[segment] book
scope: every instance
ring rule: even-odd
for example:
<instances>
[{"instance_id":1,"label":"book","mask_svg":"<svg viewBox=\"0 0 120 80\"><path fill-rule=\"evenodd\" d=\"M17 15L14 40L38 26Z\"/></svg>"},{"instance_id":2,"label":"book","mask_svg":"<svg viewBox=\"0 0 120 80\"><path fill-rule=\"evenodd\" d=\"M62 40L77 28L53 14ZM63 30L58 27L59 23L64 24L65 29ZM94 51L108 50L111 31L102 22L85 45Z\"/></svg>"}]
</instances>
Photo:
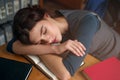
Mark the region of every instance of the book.
<instances>
[{"instance_id":1,"label":"book","mask_svg":"<svg viewBox=\"0 0 120 80\"><path fill-rule=\"evenodd\" d=\"M6 43L7 43L13 38L12 25L10 23L6 23L1 26L1 27L4 31Z\"/></svg>"},{"instance_id":2,"label":"book","mask_svg":"<svg viewBox=\"0 0 120 80\"><path fill-rule=\"evenodd\" d=\"M13 4L14 10L14 16L16 13L20 8L20 0L12 0L14 5Z\"/></svg>"},{"instance_id":3,"label":"book","mask_svg":"<svg viewBox=\"0 0 120 80\"><path fill-rule=\"evenodd\" d=\"M39 56L35 55L25 55L24 57L26 58L34 65L41 71L51 79L49 80L60 80L49 70L41 60ZM85 63L83 61L80 66L81 66Z\"/></svg>"},{"instance_id":4,"label":"book","mask_svg":"<svg viewBox=\"0 0 120 80\"><path fill-rule=\"evenodd\" d=\"M32 69L32 65L27 63L17 61L10 59L0 57L0 80L27 80L30 73Z\"/></svg>"},{"instance_id":5,"label":"book","mask_svg":"<svg viewBox=\"0 0 120 80\"><path fill-rule=\"evenodd\" d=\"M34 65L41 71L48 77L51 79L49 80L58 80L58 78L48 69L40 59L38 56L34 55L25 55L24 57L27 59Z\"/></svg>"},{"instance_id":6,"label":"book","mask_svg":"<svg viewBox=\"0 0 120 80\"><path fill-rule=\"evenodd\" d=\"M120 80L120 59L119 61L116 57L112 57L110 58L109 58L105 60L95 64L96 65L93 65L84 69L83 72L84 76L88 79L86 80Z\"/></svg>"},{"instance_id":7,"label":"book","mask_svg":"<svg viewBox=\"0 0 120 80\"><path fill-rule=\"evenodd\" d=\"M7 21L7 17L5 5L5 1L4 0L0 0L0 24L2 24L6 22Z\"/></svg>"},{"instance_id":8,"label":"book","mask_svg":"<svg viewBox=\"0 0 120 80\"><path fill-rule=\"evenodd\" d=\"M14 14L14 6L12 5L14 5L12 0L4 0L5 4L5 6L7 17L7 21L9 21L13 20Z\"/></svg>"},{"instance_id":9,"label":"book","mask_svg":"<svg viewBox=\"0 0 120 80\"><path fill-rule=\"evenodd\" d=\"M6 43L5 39L4 30L0 28L0 46ZM0 27L1 27L1 26L0 25Z\"/></svg>"},{"instance_id":10,"label":"book","mask_svg":"<svg viewBox=\"0 0 120 80\"><path fill-rule=\"evenodd\" d=\"M28 6L29 3L31 6L31 0L20 0L20 8L24 8Z\"/></svg>"}]
</instances>

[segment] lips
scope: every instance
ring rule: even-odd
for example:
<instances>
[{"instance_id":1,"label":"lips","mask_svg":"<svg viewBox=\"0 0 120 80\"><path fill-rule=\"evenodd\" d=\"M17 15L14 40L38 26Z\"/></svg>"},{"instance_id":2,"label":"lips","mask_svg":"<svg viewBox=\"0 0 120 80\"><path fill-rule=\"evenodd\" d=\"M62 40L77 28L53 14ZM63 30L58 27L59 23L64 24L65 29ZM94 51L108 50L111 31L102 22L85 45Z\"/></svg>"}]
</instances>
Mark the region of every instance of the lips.
<instances>
[{"instance_id":1,"label":"lips","mask_svg":"<svg viewBox=\"0 0 120 80\"><path fill-rule=\"evenodd\" d=\"M52 42L52 43L56 43L57 42L55 37Z\"/></svg>"},{"instance_id":2,"label":"lips","mask_svg":"<svg viewBox=\"0 0 120 80\"><path fill-rule=\"evenodd\" d=\"M56 41L56 39L54 39L53 42L54 44Z\"/></svg>"}]
</instances>

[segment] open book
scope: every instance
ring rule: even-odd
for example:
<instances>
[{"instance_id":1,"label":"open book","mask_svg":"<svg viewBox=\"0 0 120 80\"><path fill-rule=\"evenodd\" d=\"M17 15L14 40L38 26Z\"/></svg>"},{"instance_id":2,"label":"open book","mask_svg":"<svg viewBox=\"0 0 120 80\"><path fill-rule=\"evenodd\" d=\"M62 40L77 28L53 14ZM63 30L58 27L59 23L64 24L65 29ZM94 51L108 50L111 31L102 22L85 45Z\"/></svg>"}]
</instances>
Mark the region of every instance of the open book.
<instances>
[{"instance_id":1,"label":"open book","mask_svg":"<svg viewBox=\"0 0 120 80\"><path fill-rule=\"evenodd\" d=\"M49 80L58 80L58 78L48 69L40 59L38 56L32 55L28 55L24 57L26 58L33 64L46 75L51 79Z\"/></svg>"},{"instance_id":2,"label":"open book","mask_svg":"<svg viewBox=\"0 0 120 80\"><path fill-rule=\"evenodd\" d=\"M45 74L52 80L58 80L58 78L48 69L40 59L38 56L32 55L26 55L28 56L24 56L33 64L40 70ZM83 61L80 66L81 66L85 63Z\"/></svg>"}]
</instances>

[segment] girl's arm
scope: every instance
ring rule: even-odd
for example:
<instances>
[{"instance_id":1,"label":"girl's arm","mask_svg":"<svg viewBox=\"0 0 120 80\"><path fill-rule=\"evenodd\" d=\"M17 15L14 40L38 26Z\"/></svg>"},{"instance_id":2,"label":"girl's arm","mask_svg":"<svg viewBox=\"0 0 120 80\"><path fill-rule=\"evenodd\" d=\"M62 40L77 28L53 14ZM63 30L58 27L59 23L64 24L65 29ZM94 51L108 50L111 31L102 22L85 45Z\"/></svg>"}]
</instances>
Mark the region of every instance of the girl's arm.
<instances>
[{"instance_id":1,"label":"girl's arm","mask_svg":"<svg viewBox=\"0 0 120 80\"><path fill-rule=\"evenodd\" d=\"M40 45L42 44L38 45L26 45L22 44L19 40L17 40L14 36L13 39L9 41L6 48L8 52L18 54L23 54L21 55L28 54L38 55L43 54L54 53L59 54L58 47L57 47L53 45Z\"/></svg>"},{"instance_id":2,"label":"girl's arm","mask_svg":"<svg viewBox=\"0 0 120 80\"><path fill-rule=\"evenodd\" d=\"M46 55L41 55L39 56L43 62L47 67L48 69L49 67L49 70L55 74L59 79L60 80L69 80L71 77L70 73L68 71L65 67L62 61L62 57L58 56L59 55L48 54Z\"/></svg>"},{"instance_id":3,"label":"girl's arm","mask_svg":"<svg viewBox=\"0 0 120 80\"><path fill-rule=\"evenodd\" d=\"M18 41L15 41L12 45L12 49L14 53L25 55L28 54L38 55L45 54L54 53L58 53L57 50L57 48L55 46L51 45L41 45L43 44L35 45L25 45L21 43L21 42L17 40Z\"/></svg>"},{"instance_id":4,"label":"girl's arm","mask_svg":"<svg viewBox=\"0 0 120 80\"><path fill-rule=\"evenodd\" d=\"M73 52L75 55L80 56L84 54L84 50L85 50L84 46L82 44L75 40L73 41L74 40L69 40L61 44L57 45L41 45L43 44L35 45L25 45L23 44L19 41L14 38L8 43L7 48L7 50L10 52L24 55L25 54L33 54L34 55L47 54L51 53L56 54L61 54L65 52L67 50Z\"/></svg>"}]
</instances>

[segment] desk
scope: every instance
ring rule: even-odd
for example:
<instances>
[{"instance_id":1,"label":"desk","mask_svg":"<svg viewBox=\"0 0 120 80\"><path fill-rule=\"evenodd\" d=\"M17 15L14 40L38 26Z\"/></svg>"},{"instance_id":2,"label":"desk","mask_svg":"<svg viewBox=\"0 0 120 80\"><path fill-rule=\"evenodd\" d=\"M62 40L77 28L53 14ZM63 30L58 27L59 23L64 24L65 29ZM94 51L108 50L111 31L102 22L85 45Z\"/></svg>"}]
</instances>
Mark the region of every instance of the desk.
<instances>
[{"instance_id":1,"label":"desk","mask_svg":"<svg viewBox=\"0 0 120 80\"><path fill-rule=\"evenodd\" d=\"M79 68L75 74L70 80L85 80L83 76L82 75L81 71L85 68L94 64L100 62L99 60L90 55L87 55L84 61L86 63L81 67ZM23 62L29 63L24 57L19 55L13 54L10 53L6 51L6 45L2 45L4 46L0 46L0 57L11 59ZM49 80L49 78L46 78L48 77L43 74L43 73L33 66L32 72L30 74L28 80Z\"/></svg>"}]
</instances>

